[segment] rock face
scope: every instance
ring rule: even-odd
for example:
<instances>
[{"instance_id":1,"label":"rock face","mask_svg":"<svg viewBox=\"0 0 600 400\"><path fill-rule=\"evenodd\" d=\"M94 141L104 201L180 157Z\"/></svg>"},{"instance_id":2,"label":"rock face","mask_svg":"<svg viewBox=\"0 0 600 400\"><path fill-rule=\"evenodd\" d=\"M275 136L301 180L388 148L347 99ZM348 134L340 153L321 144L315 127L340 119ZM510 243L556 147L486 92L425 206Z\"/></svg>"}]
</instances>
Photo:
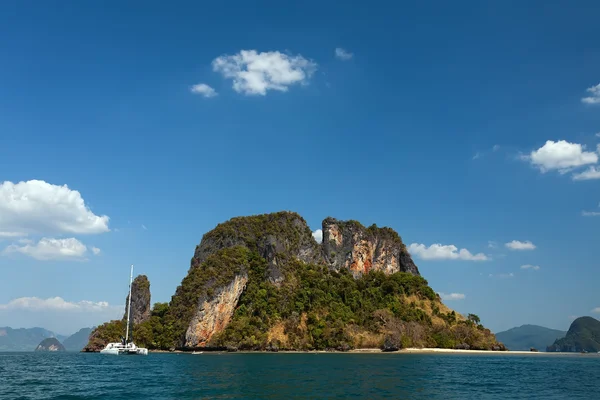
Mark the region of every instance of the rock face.
<instances>
[{"instance_id":1,"label":"rock face","mask_svg":"<svg viewBox=\"0 0 600 400\"><path fill-rule=\"evenodd\" d=\"M235 276L232 282L227 285L216 290L212 296L203 295L200 299L197 310L191 321L186 333L185 344L186 347L201 347L206 346L214 334L223 330L229 323L239 299L244 290L248 280L248 276L245 272Z\"/></svg>"},{"instance_id":2,"label":"rock face","mask_svg":"<svg viewBox=\"0 0 600 400\"><path fill-rule=\"evenodd\" d=\"M133 280L131 289L132 293L131 303L130 320L135 325L139 324L145 321L150 317L151 311L151 306L150 283L146 275L139 275ZM124 319L127 319L127 307L129 300L129 294L126 298Z\"/></svg>"},{"instance_id":3,"label":"rock face","mask_svg":"<svg viewBox=\"0 0 600 400\"><path fill-rule=\"evenodd\" d=\"M62 351L66 351L64 346L55 338L46 338L48 339L44 339L36 348L35 351L38 352L50 351L51 352Z\"/></svg>"},{"instance_id":4,"label":"rock face","mask_svg":"<svg viewBox=\"0 0 600 400\"><path fill-rule=\"evenodd\" d=\"M356 221L339 221L330 217L323 221L323 243L319 246L306 222L300 215L290 212L277 213L235 218L223 223L204 235L200 244L196 248L187 280L200 281L199 277L191 278L195 274L210 276L210 268L205 265L208 260L224 249L242 247L256 253L266 260L268 265L265 279L278 286L285 278L285 268L293 259L306 263L328 265L332 270L349 269L355 278L374 270L390 274L401 271L419 275L418 270L397 233L390 228L364 227ZM214 278L207 279L198 289L192 289L185 279L175 295L171 304L181 303L183 297L198 298L191 316L182 312L173 319L186 319L186 331L178 346L189 347L202 347L208 345L214 335L223 331L230 321L248 281L247 269L239 268L232 279L222 280L217 284Z\"/></svg>"},{"instance_id":5,"label":"rock face","mask_svg":"<svg viewBox=\"0 0 600 400\"><path fill-rule=\"evenodd\" d=\"M325 261L331 268L337 271L343 268L350 270L354 277L358 277L372 270L384 272L390 274L397 272L407 272L419 276L419 271L398 234L390 228L378 228L374 225L368 228L355 221L340 221L333 218L326 218L322 224L323 240L322 245Z\"/></svg>"}]
</instances>

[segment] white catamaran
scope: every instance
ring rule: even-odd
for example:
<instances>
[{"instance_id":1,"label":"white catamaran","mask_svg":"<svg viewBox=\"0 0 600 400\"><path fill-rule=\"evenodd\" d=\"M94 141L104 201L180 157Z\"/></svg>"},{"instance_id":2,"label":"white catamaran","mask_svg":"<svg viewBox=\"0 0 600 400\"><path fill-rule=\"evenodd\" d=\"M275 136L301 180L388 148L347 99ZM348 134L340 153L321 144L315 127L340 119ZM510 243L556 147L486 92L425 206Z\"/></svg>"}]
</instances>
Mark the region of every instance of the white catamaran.
<instances>
[{"instance_id":1,"label":"white catamaran","mask_svg":"<svg viewBox=\"0 0 600 400\"><path fill-rule=\"evenodd\" d=\"M147 355L149 351L145 348L141 348L136 346L133 341L129 341L129 325L130 319L131 297L132 292L133 270L133 265L131 265L131 269L129 289L129 294L127 310L127 319L126 336L122 342L118 342L108 343L105 348L100 351L101 354L122 355Z\"/></svg>"}]
</instances>

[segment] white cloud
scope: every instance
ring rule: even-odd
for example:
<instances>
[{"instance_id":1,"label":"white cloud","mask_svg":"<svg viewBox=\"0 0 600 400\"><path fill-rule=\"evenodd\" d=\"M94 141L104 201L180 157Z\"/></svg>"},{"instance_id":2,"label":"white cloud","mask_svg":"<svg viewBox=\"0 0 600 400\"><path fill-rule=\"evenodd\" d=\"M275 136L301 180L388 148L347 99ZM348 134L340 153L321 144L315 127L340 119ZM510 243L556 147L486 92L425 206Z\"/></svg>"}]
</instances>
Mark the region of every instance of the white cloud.
<instances>
[{"instance_id":1,"label":"white cloud","mask_svg":"<svg viewBox=\"0 0 600 400\"><path fill-rule=\"evenodd\" d=\"M4 250L4 254L17 253L23 254L42 261L53 260L69 260L80 261L84 260L87 252L87 247L77 239L73 238L61 239L47 238L43 238L37 243L26 242L22 245L12 244Z\"/></svg>"},{"instance_id":2,"label":"white cloud","mask_svg":"<svg viewBox=\"0 0 600 400\"><path fill-rule=\"evenodd\" d=\"M585 146L577 143L572 143L562 140L556 142L549 140L540 148L533 151L527 156L521 157L527 160L534 166L538 168L544 173L553 170L557 170L562 173L566 173L573 168L590 164L594 164L598 162L598 155L593 152L584 151Z\"/></svg>"},{"instance_id":3,"label":"white cloud","mask_svg":"<svg viewBox=\"0 0 600 400\"><path fill-rule=\"evenodd\" d=\"M209 98L217 96L219 94L213 88L206 84L202 83L194 85L190 88L191 92L195 94L199 94L206 98Z\"/></svg>"},{"instance_id":4,"label":"white cloud","mask_svg":"<svg viewBox=\"0 0 600 400\"><path fill-rule=\"evenodd\" d=\"M317 229L311 234L318 243L322 243L323 234L321 229Z\"/></svg>"},{"instance_id":5,"label":"white cloud","mask_svg":"<svg viewBox=\"0 0 600 400\"><path fill-rule=\"evenodd\" d=\"M353 58L353 53L350 52L342 48L336 48L335 50L335 54L336 58L345 61L349 60Z\"/></svg>"},{"instance_id":6,"label":"white cloud","mask_svg":"<svg viewBox=\"0 0 600 400\"><path fill-rule=\"evenodd\" d=\"M10 232L0 231L0 238L6 238L19 237L26 236L26 234L21 232Z\"/></svg>"},{"instance_id":7,"label":"white cloud","mask_svg":"<svg viewBox=\"0 0 600 400\"><path fill-rule=\"evenodd\" d=\"M497 248L497 242L493 241L488 241L488 248Z\"/></svg>"},{"instance_id":8,"label":"white cloud","mask_svg":"<svg viewBox=\"0 0 600 400\"><path fill-rule=\"evenodd\" d=\"M600 137L600 132L599 132L595 134L596 137Z\"/></svg>"},{"instance_id":9,"label":"white cloud","mask_svg":"<svg viewBox=\"0 0 600 400\"><path fill-rule=\"evenodd\" d=\"M462 300L466 298L465 294L459 293L454 293L446 294L441 292L439 293L438 293L442 299L443 300L449 301L456 300Z\"/></svg>"},{"instance_id":10,"label":"white cloud","mask_svg":"<svg viewBox=\"0 0 600 400\"><path fill-rule=\"evenodd\" d=\"M600 179L600 168L594 166L590 166L589 168L582 172L573 174L572 179L575 180L589 180Z\"/></svg>"},{"instance_id":11,"label":"white cloud","mask_svg":"<svg viewBox=\"0 0 600 400\"><path fill-rule=\"evenodd\" d=\"M494 274L489 274L489 277L492 278L494 277L504 279L512 278L514 277L514 273L510 272L512 273L504 273L493 275Z\"/></svg>"},{"instance_id":12,"label":"white cloud","mask_svg":"<svg viewBox=\"0 0 600 400\"><path fill-rule=\"evenodd\" d=\"M589 217L593 217L600 216L600 212L590 211L582 211L582 216Z\"/></svg>"},{"instance_id":13,"label":"white cloud","mask_svg":"<svg viewBox=\"0 0 600 400\"><path fill-rule=\"evenodd\" d=\"M512 250L534 250L536 247L532 242L528 241L523 242L515 240L512 241L505 244L506 247Z\"/></svg>"},{"instance_id":14,"label":"white cloud","mask_svg":"<svg viewBox=\"0 0 600 400\"><path fill-rule=\"evenodd\" d=\"M457 259L471 261L485 261L489 259L484 253L473 254L464 248L459 250L456 246L452 245L433 244L428 247L423 244L411 243L408 249L411 254L425 260Z\"/></svg>"},{"instance_id":15,"label":"white cloud","mask_svg":"<svg viewBox=\"0 0 600 400\"><path fill-rule=\"evenodd\" d=\"M109 305L109 303L104 301L98 302L87 301L71 302L67 301L60 297L55 297L44 299L36 297L22 297L20 298L16 298L5 304L0 304L0 310L17 310L40 311L72 311L95 312L99 312L116 308L121 309L125 307L117 307Z\"/></svg>"},{"instance_id":16,"label":"white cloud","mask_svg":"<svg viewBox=\"0 0 600 400\"><path fill-rule=\"evenodd\" d=\"M600 84L596 85L586 89L586 92L590 93L590 97L585 97L581 99L582 102L588 104L600 104Z\"/></svg>"},{"instance_id":17,"label":"white cloud","mask_svg":"<svg viewBox=\"0 0 600 400\"><path fill-rule=\"evenodd\" d=\"M220 73L226 78L233 79L233 88L236 92L248 95L266 95L268 90L274 90L286 92L291 85L298 84L305 84L316 69L317 65L313 62L304 58L300 55L292 56L275 51L259 53L255 50L243 50L236 54L220 56L213 61L213 70Z\"/></svg>"},{"instance_id":18,"label":"white cloud","mask_svg":"<svg viewBox=\"0 0 600 400\"><path fill-rule=\"evenodd\" d=\"M96 247L91 247L91 250L94 255L99 255L101 253L101 249L100 249Z\"/></svg>"},{"instance_id":19,"label":"white cloud","mask_svg":"<svg viewBox=\"0 0 600 400\"><path fill-rule=\"evenodd\" d=\"M20 182L16 184L6 181L0 184L0 224L4 233L18 234L38 233L42 234L55 233L95 234L109 231L108 224L109 216L97 216L89 209L78 191L69 189L67 185L60 186L51 184L38 180L31 180L26 182Z\"/></svg>"},{"instance_id":20,"label":"white cloud","mask_svg":"<svg viewBox=\"0 0 600 400\"><path fill-rule=\"evenodd\" d=\"M597 307L593 309L590 311L593 313L600 313L600 307Z\"/></svg>"},{"instance_id":21,"label":"white cloud","mask_svg":"<svg viewBox=\"0 0 600 400\"><path fill-rule=\"evenodd\" d=\"M523 265L519 268L524 269L531 269L537 271L541 269L539 266L535 265L531 265L527 264L528 265Z\"/></svg>"}]
</instances>

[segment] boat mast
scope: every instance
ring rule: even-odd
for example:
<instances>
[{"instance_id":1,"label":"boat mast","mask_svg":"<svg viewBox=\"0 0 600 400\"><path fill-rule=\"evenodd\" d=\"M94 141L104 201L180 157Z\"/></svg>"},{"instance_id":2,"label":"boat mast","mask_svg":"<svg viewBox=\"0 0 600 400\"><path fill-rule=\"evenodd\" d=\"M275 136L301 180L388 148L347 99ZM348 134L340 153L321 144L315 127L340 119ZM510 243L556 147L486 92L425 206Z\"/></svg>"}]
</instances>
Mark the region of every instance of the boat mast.
<instances>
[{"instance_id":1,"label":"boat mast","mask_svg":"<svg viewBox=\"0 0 600 400\"><path fill-rule=\"evenodd\" d=\"M127 312L127 319L126 338L126 344L128 341L129 326L130 316L131 296L132 292L133 269L133 263L131 266L130 280L129 291L128 303Z\"/></svg>"}]
</instances>

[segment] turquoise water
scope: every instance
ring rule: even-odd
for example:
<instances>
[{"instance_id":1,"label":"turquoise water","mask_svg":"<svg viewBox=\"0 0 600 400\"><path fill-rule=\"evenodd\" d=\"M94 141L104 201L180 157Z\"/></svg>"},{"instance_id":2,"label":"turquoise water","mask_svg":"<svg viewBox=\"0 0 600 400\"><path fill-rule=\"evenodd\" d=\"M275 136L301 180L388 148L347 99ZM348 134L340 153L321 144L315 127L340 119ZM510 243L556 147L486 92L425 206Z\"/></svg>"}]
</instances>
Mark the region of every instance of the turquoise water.
<instances>
[{"instance_id":1,"label":"turquoise water","mask_svg":"<svg viewBox=\"0 0 600 400\"><path fill-rule=\"evenodd\" d=\"M0 353L0 399L212 399L250 398L263 399L318 398L346 398L369 399L384 398L415 399L600 399L600 357L596 355L490 355L422 354L216 354L151 354L147 356L113 356L79 353Z\"/></svg>"}]
</instances>

